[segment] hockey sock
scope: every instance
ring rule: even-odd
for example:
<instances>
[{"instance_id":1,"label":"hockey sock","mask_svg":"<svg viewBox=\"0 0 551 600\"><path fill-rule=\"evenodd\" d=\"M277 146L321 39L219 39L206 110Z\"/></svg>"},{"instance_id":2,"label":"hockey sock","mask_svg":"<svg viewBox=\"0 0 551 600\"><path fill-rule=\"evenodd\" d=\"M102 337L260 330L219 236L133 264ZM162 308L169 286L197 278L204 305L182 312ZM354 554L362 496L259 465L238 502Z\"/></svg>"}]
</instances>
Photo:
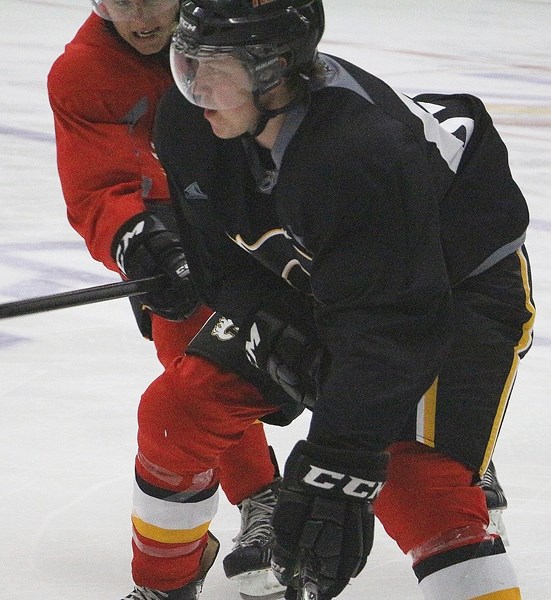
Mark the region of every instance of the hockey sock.
<instances>
[{"instance_id":1,"label":"hockey sock","mask_svg":"<svg viewBox=\"0 0 551 600\"><path fill-rule=\"evenodd\" d=\"M448 600L520 600L521 596L514 571L506 554L502 541L498 538L490 538L481 543L465 546L435 555L417 564L414 569L426 600L440 600L444 597Z\"/></svg>"}]
</instances>

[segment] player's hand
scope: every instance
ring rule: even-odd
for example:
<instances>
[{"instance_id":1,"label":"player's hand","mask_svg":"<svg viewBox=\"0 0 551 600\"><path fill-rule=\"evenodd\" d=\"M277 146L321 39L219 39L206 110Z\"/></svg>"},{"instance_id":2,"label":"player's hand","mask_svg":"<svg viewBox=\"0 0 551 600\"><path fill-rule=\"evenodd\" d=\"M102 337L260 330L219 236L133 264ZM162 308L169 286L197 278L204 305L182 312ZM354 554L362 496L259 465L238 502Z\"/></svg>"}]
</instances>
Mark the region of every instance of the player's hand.
<instances>
[{"instance_id":1,"label":"player's hand","mask_svg":"<svg viewBox=\"0 0 551 600\"><path fill-rule=\"evenodd\" d=\"M286 596L288 600L296 600L300 573L305 561L319 588L320 600L329 600L339 595L351 578L356 576L363 568L372 547L374 531L374 518L371 505L384 482L387 455L358 449L336 450L307 441L299 441L287 460L281 488L273 517L276 542L273 552L272 566L275 575L282 584L288 586Z\"/></svg>"},{"instance_id":2,"label":"player's hand","mask_svg":"<svg viewBox=\"0 0 551 600\"><path fill-rule=\"evenodd\" d=\"M189 276L189 271L182 245L177 235L168 229L156 215L147 211L137 215L125 223L118 231L113 240L111 252L122 274L131 279L137 279L161 275L166 275L166 285L156 291L145 294L142 298L143 304L159 315L170 320L182 320L192 314L199 304L198 299Z\"/></svg>"},{"instance_id":3,"label":"player's hand","mask_svg":"<svg viewBox=\"0 0 551 600\"><path fill-rule=\"evenodd\" d=\"M246 350L249 361L258 368L268 373L274 381L280 385L292 398L310 408L314 405L317 392L317 379L323 353L322 349L314 339L312 332L307 332L276 316L261 310L255 316L254 320L249 329L248 338L246 342Z\"/></svg>"}]
</instances>

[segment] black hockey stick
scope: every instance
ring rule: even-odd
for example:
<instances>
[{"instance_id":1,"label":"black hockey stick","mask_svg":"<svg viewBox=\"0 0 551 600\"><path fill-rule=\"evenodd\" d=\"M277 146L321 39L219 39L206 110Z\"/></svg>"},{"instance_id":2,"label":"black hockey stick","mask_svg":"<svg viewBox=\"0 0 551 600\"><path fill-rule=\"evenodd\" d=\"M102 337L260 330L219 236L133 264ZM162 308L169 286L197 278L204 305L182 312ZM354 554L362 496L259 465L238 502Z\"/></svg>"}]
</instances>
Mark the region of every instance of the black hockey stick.
<instances>
[{"instance_id":1,"label":"black hockey stick","mask_svg":"<svg viewBox=\"0 0 551 600\"><path fill-rule=\"evenodd\" d=\"M164 280L164 276L158 276L129 281L124 281L65 292L21 300L0 304L0 319L32 314L65 308L78 306L137 295L141 295L159 288Z\"/></svg>"},{"instance_id":2,"label":"black hockey stick","mask_svg":"<svg viewBox=\"0 0 551 600\"><path fill-rule=\"evenodd\" d=\"M302 559L300 562L300 569L298 575L298 589L297 600L319 600L319 588L317 578L315 574L311 560L309 560L308 553L304 552Z\"/></svg>"}]
</instances>

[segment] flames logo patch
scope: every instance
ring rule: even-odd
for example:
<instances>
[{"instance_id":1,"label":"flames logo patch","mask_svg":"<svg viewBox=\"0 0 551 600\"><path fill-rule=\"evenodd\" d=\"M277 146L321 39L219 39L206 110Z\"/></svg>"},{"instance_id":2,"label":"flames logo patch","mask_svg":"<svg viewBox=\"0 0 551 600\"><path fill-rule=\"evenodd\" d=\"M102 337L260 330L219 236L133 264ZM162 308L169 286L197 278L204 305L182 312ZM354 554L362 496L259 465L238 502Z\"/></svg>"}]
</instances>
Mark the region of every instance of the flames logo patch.
<instances>
[{"instance_id":1,"label":"flames logo patch","mask_svg":"<svg viewBox=\"0 0 551 600\"><path fill-rule=\"evenodd\" d=\"M217 338L221 341L228 341L234 339L240 329L234 324L232 320L225 317L220 317L214 326L211 332L211 335Z\"/></svg>"}]
</instances>

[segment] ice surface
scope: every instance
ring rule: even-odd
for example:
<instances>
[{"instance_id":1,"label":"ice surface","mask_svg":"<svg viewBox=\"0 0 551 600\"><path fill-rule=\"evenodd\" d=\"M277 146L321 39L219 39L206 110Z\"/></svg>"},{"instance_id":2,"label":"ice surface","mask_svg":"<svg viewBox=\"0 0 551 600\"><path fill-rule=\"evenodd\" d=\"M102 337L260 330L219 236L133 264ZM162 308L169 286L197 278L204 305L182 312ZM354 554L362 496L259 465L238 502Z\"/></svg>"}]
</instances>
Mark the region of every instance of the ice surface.
<instances>
[{"instance_id":1,"label":"ice surface","mask_svg":"<svg viewBox=\"0 0 551 600\"><path fill-rule=\"evenodd\" d=\"M137 402L148 383L161 372L152 347L138 335L126 299L0 322L0 599L13 600L118 600L130 591L130 513ZM551 361L551 202L551 1L538 0L326 0L327 30L321 48L358 63L408 94L424 91L471 92L484 98L510 150L512 170L528 199L533 219L528 238L538 313L535 345L522 366L494 460L511 506L504 515L511 543L509 553L517 568L525 600L551 600L551 388L549 372ZM45 84L48 68L89 12L88 0L0 0L0 198L0 302L111 282L115 278L88 256L84 244L68 226L56 170L53 128ZM378 530L375 548L364 571L340 597L344 600L421 600L409 563L382 530ZM228 551L239 524L238 512L223 499L212 528ZM307 427L307 416L286 429L266 428L281 461ZM206 582L202 600L238 599L234 586L225 579L219 560Z\"/></svg>"}]
</instances>

